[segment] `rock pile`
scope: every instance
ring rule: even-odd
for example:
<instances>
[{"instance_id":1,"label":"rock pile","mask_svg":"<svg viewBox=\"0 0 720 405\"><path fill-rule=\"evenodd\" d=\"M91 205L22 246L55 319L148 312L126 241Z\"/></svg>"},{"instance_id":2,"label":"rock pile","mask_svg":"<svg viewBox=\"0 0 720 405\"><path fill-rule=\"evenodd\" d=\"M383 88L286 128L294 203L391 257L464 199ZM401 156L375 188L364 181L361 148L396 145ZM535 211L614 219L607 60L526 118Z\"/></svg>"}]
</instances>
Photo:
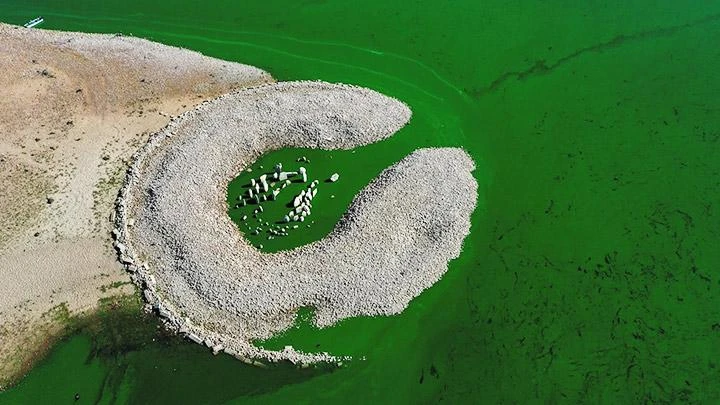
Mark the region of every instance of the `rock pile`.
<instances>
[{"instance_id":1,"label":"rock pile","mask_svg":"<svg viewBox=\"0 0 720 405\"><path fill-rule=\"evenodd\" d=\"M268 222L264 223L267 228L263 227L263 221L260 215L265 211L260 202L277 200L281 191L294 183L307 185L307 171L306 167L300 167L298 172L282 172L283 163L277 163L271 175L271 181L268 185L268 174L263 174L257 179L252 177L244 194L237 197L237 202L234 206L235 210L253 203L257 205L253 212L253 216L261 224L254 227L247 223L248 215L243 215L240 219L250 231L250 235L258 235L264 232L269 233L268 240L277 237L287 236L290 228L288 225L275 225ZM303 222L311 213L313 197L317 196L319 180L314 180L302 191L289 200L292 208L279 222L273 219L273 223L281 222L285 223L296 222ZM298 228L297 224L291 227ZM280 181L281 177L285 181Z\"/></svg>"},{"instance_id":2,"label":"rock pile","mask_svg":"<svg viewBox=\"0 0 720 405\"><path fill-rule=\"evenodd\" d=\"M401 102L363 88L315 82L294 82L264 86L225 95L181 116L156 135L136 154L117 202L116 247L125 264L143 290L146 299L171 326L195 341L250 362L260 359L275 361L284 359L302 363L343 360L328 353L303 353L288 347L281 351L269 351L252 345L252 340L267 338L292 326L297 308L315 307L317 327L326 327L342 319L360 315L389 315L401 312L414 297L437 281L447 269L448 261L460 255L463 240L470 230L470 215L476 204L477 185L471 174L475 164L463 150L452 148L418 150L385 171L359 193L332 233L320 241L289 251L264 255L248 243L226 213L225 194L227 183L264 152L282 147L351 148L384 139L400 129L410 118L410 110ZM316 187L309 187L301 193L293 215L309 214ZM256 181L252 193L256 197L266 186ZM277 182L289 175L276 166ZM132 218L135 226L127 227Z\"/></svg>"}]
</instances>

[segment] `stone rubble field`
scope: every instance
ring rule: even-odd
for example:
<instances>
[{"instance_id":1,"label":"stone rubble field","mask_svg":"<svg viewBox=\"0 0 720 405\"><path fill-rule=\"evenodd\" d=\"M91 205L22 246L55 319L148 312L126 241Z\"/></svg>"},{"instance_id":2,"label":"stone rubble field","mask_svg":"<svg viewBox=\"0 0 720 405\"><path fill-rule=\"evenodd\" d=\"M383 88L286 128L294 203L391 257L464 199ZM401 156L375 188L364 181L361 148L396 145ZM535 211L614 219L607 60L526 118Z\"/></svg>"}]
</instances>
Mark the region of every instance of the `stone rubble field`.
<instances>
[{"instance_id":1,"label":"stone rubble field","mask_svg":"<svg viewBox=\"0 0 720 405\"><path fill-rule=\"evenodd\" d=\"M344 216L325 239L291 250L266 255L253 248L227 214L226 191L228 182L265 152L287 147L349 149L386 139L405 125L412 115L407 105L369 89L319 82L285 82L238 91L212 100L178 117L153 137L135 156L116 204L115 247L148 301L164 319L168 326L217 351L222 350L247 362L288 360L297 363L344 360L329 353L303 353L288 346L282 351L271 351L254 346L251 341L268 338L292 326L297 309L311 306L316 312L314 323L323 328L349 317L400 314L412 299L439 280L447 270L449 261L460 255L464 237L470 232L470 216L476 205L477 184L471 173L475 165L467 153L457 148L419 149L383 172L357 195Z\"/></svg>"}]
</instances>

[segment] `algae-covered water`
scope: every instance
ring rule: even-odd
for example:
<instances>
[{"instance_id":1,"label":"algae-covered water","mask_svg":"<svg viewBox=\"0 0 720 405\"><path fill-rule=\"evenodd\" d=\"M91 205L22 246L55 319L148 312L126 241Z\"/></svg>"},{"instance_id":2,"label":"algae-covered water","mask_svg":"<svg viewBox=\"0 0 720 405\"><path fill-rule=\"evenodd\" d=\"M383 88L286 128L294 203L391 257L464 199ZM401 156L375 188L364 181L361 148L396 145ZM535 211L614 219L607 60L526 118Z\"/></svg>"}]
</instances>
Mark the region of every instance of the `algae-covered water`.
<instances>
[{"instance_id":1,"label":"algae-covered water","mask_svg":"<svg viewBox=\"0 0 720 405\"><path fill-rule=\"evenodd\" d=\"M261 157L229 183L227 198L229 215L250 242L264 252L272 252L297 247L318 240L329 233L346 210L356 193L383 170L397 160L401 151L393 148L388 152L386 143L379 143L351 150L326 150L299 148L290 148L269 152ZM286 223L284 217L294 211L293 201L302 191L318 190L311 202L310 214L301 222L296 220ZM258 181L262 174L267 175L269 190L264 194L261 189L259 194L270 198L266 201L258 201L248 195L252 179ZM283 171L297 173L300 168L306 169L307 181L303 183L299 174L289 178L285 188L281 187L282 182L273 179L274 168L280 162ZM329 179L335 173L340 177L334 182ZM273 190L279 192L273 201ZM410 131L415 127L411 126L404 131Z\"/></svg>"},{"instance_id":2,"label":"algae-covered water","mask_svg":"<svg viewBox=\"0 0 720 405\"><path fill-rule=\"evenodd\" d=\"M720 149L720 4L712 2L642 1L573 2L569 1L369 1L157 2L80 0L72 2L0 1L3 22L22 23L42 14L45 28L97 32L121 32L194 49L212 56L258 65L280 80L318 79L363 85L408 102L414 113L411 124L389 140L342 156L341 181L323 188L338 187L333 216L378 172L420 146L463 146L476 160L480 195L464 250L441 281L414 300L402 315L383 318L356 318L319 332L302 319L297 328L262 344L270 348L291 344L308 351L320 350L363 357L338 369L251 368L222 355L214 357L198 346L159 336L101 351L109 343L91 330L65 340L16 387L0 395L0 403L73 403L76 391L84 403L221 403L225 402L294 403L559 403L720 402ZM309 228L309 239L322 237L333 224ZM154 331L153 321L140 317L134 328Z\"/></svg>"}]
</instances>

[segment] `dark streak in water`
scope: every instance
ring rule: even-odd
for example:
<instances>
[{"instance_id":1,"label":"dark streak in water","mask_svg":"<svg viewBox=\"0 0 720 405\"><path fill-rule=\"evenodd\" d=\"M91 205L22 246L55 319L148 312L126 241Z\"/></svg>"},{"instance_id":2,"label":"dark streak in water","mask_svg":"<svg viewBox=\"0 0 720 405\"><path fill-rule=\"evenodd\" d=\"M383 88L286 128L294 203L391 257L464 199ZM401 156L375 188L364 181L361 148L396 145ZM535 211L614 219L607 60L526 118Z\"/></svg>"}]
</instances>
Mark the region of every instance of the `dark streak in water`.
<instances>
[{"instance_id":1,"label":"dark streak in water","mask_svg":"<svg viewBox=\"0 0 720 405\"><path fill-rule=\"evenodd\" d=\"M475 89L470 92L473 97L478 98L482 96L493 92L499 89L505 82L514 77L521 81L531 76L547 74L562 65L586 53L593 52L600 52L621 46L628 42L631 42L653 38L665 37L673 35L680 31L700 25L720 20L720 14L713 14L700 19L683 24L667 27L663 27L628 35L622 34L616 36L609 41L581 48L557 60L555 63L548 65L546 60L542 59L538 60L530 67L521 71L510 71L504 73L494 80L488 86Z\"/></svg>"}]
</instances>

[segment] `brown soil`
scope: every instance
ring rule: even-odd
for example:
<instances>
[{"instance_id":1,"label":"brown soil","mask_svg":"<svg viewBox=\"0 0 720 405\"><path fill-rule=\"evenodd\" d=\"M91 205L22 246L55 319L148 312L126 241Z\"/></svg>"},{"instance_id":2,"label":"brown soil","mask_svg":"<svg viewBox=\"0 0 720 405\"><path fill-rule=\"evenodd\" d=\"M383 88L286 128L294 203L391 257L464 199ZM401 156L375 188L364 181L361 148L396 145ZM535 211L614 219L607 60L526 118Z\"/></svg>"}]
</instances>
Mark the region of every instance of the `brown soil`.
<instances>
[{"instance_id":1,"label":"brown soil","mask_svg":"<svg viewBox=\"0 0 720 405\"><path fill-rule=\"evenodd\" d=\"M0 87L4 90L0 103L0 281L0 389L46 350L54 335L63 329L57 317L42 316L61 305L71 314L94 309L100 297L132 292L129 284L117 289L102 287L129 279L117 261L110 240L112 206L130 157L149 135L166 125L171 117L189 109L203 101L234 89L273 81L268 74L252 67L205 57L197 53L133 38L27 29L0 24Z\"/></svg>"}]
</instances>

